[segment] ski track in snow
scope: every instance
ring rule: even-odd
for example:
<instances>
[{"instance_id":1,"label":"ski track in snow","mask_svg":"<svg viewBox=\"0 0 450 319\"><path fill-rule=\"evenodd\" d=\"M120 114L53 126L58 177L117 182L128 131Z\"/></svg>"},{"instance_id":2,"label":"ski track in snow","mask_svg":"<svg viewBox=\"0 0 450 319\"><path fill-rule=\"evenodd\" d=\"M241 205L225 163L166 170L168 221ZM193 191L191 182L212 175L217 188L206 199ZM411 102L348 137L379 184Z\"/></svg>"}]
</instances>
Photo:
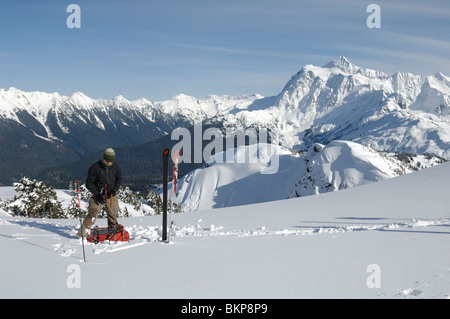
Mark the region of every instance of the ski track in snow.
<instances>
[{"instance_id":1,"label":"ski track in snow","mask_svg":"<svg viewBox=\"0 0 450 319\"><path fill-rule=\"evenodd\" d=\"M157 224L144 226L140 225L134 225L125 227L130 234L130 242L105 242L96 244L84 242L86 253L95 255L120 252L150 244L176 244L186 237L194 237L205 240L221 237L247 238L258 236L264 236L268 238L278 236L320 236L326 234L343 234L355 232L391 231L408 232L429 232L432 227L450 227L450 218L420 219L409 219L399 219L389 223L347 223L340 221L307 222L288 228L270 229L265 226L256 227L252 229L233 229L229 227L218 225L202 225L202 220L198 220L195 225L188 224L184 226L174 225L169 231L170 239L169 243L161 241L161 226ZM79 227L76 222L71 225L59 223L53 220L36 220L30 221L25 218L19 219L0 219L0 230L6 230L9 235L1 235L21 242L52 251L64 258L73 258L79 260L82 252L81 241L75 237ZM450 283L450 267L443 272L434 273L424 278L420 278L411 285L399 289L393 297L403 299L416 299L427 298L450 299L450 291L447 287ZM5 234L5 231L0 231L0 234Z\"/></svg>"},{"instance_id":2,"label":"ski track in snow","mask_svg":"<svg viewBox=\"0 0 450 319\"><path fill-rule=\"evenodd\" d=\"M321 226L314 223L306 223L302 225L271 230L263 226L253 229L227 229L223 226L210 225L202 226L201 221L197 221L196 225L179 226L175 225L170 229L169 234L170 244L176 243L178 238L189 237L209 238L216 237L240 237L263 236L269 237L278 236L298 236L322 234L342 234L352 232L375 231L411 231L432 226L450 226L450 218L442 218L438 219L408 219L403 222L366 224L350 223L348 225L336 224L324 222ZM81 250L81 239L77 240L76 235L79 225L61 225L46 221L36 221L30 222L23 220L0 219L0 226L18 226L22 230L9 236L12 240L20 240L31 244L40 237L53 237L52 247L47 247L63 257L78 255ZM146 226L134 225L125 227L130 235L130 242L105 242L97 244L90 243L85 240L85 247L91 249L94 254L120 251L137 247L150 243L161 243L161 225ZM420 292L420 288L407 288L400 292L399 295L410 296L417 296Z\"/></svg>"}]
</instances>

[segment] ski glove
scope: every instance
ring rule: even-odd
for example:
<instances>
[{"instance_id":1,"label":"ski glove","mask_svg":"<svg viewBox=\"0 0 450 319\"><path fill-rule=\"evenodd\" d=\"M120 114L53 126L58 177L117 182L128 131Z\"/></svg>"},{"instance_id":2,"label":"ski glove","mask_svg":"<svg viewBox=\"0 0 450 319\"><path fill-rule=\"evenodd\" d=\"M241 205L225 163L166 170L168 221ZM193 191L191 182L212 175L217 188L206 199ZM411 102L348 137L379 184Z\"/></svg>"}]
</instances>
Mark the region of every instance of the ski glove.
<instances>
[{"instance_id":1,"label":"ski glove","mask_svg":"<svg viewBox=\"0 0 450 319\"><path fill-rule=\"evenodd\" d=\"M102 204L105 203L105 195L101 194L98 194L93 196L94 201L98 204Z\"/></svg>"}]
</instances>

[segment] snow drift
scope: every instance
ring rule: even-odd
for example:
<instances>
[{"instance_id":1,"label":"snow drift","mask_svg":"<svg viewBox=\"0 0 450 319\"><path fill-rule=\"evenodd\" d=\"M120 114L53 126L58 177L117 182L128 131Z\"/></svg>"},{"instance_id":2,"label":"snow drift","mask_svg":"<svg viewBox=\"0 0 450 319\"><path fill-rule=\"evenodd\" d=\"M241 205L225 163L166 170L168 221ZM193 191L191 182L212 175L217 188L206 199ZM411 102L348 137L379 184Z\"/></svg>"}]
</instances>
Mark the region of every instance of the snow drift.
<instances>
[{"instance_id":1,"label":"snow drift","mask_svg":"<svg viewBox=\"0 0 450 319\"><path fill-rule=\"evenodd\" d=\"M349 141L334 141L325 146L318 143L311 146L306 154L302 156L294 154L283 147L270 145L277 150L272 155L278 157L278 170L273 174L261 174L261 170L269 161L255 161L255 163L225 163L223 159L225 155L224 151L212 157L204 167L189 173L179 181L177 200L185 211L200 210L249 204L317 194L349 188L398 176L413 171L411 167L396 158L395 154L381 153L361 144ZM264 153L265 144L257 144L252 146L242 146L234 151L234 158L250 158L249 153L254 158ZM433 158L421 156L422 167L432 166L436 163Z\"/></svg>"}]
</instances>

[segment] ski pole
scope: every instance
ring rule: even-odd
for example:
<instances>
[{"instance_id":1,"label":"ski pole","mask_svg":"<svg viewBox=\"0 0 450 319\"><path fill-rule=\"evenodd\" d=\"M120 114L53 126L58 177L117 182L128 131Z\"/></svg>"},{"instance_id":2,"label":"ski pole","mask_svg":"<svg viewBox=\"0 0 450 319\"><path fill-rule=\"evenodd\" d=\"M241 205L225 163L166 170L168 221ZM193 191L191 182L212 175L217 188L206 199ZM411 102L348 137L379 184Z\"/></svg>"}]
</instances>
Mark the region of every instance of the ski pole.
<instances>
[{"instance_id":1,"label":"ski pole","mask_svg":"<svg viewBox=\"0 0 450 319\"><path fill-rule=\"evenodd\" d=\"M104 185L105 197L105 208L107 215L109 215L109 211L107 203L107 184Z\"/></svg>"},{"instance_id":2,"label":"ski pole","mask_svg":"<svg viewBox=\"0 0 450 319\"><path fill-rule=\"evenodd\" d=\"M76 188L78 199L79 216L80 226L82 241L83 257L83 261L86 262L85 254L84 241L84 233L82 221L81 210L80 190L79 185L79 180L76 180Z\"/></svg>"}]
</instances>

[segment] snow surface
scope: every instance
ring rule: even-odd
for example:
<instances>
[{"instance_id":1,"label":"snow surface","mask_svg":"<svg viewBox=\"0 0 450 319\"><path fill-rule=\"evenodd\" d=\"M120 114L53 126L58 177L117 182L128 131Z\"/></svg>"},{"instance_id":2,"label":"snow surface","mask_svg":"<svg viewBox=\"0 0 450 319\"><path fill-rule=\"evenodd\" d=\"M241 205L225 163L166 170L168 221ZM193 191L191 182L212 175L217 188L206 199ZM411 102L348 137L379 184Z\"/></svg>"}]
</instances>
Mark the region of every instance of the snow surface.
<instances>
[{"instance_id":1,"label":"snow surface","mask_svg":"<svg viewBox=\"0 0 450 319\"><path fill-rule=\"evenodd\" d=\"M304 156L295 155L285 148L270 144L271 154L267 154L267 144L261 143L249 146L241 146L233 151L222 152L212 156L204 167L190 172L178 182L177 201L184 211L209 209L243 205L318 194L349 188L390 178L403 174L412 172L411 168L391 154L381 153L361 144L349 141L335 140L325 146L318 143L313 144ZM416 156L422 168L434 165L433 158L429 160L424 156ZM260 174L266 169L272 169L272 174Z\"/></svg>"},{"instance_id":2,"label":"snow surface","mask_svg":"<svg viewBox=\"0 0 450 319\"><path fill-rule=\"evenodd\" d=\"M161 242L161 216L136 217L120 219L130 233L132 240L128 243L85 244L87 261L83 264L81 241L74 237L79 225L78 220L47 220L0 216L0 244L2 255L0 266L0 298L7 298L279 298L450 298L450 256L448 252L450 229L450 162L417 172L345 190L313 196L242 206L177 214L173 216L175 224L170 243ZM369 288L375 275L381 288ZM76 273L80 286L74 286ZM98 220L102 227L107 220Z\"/></svg>"}]
</instances>

